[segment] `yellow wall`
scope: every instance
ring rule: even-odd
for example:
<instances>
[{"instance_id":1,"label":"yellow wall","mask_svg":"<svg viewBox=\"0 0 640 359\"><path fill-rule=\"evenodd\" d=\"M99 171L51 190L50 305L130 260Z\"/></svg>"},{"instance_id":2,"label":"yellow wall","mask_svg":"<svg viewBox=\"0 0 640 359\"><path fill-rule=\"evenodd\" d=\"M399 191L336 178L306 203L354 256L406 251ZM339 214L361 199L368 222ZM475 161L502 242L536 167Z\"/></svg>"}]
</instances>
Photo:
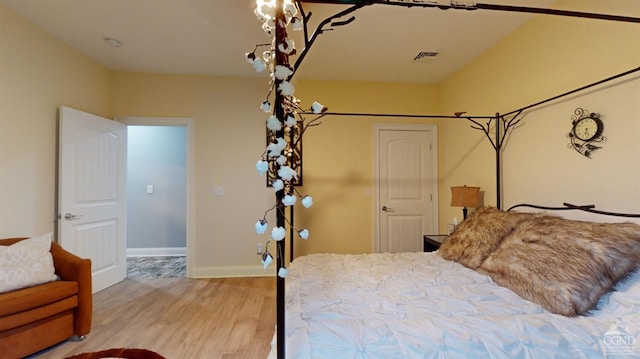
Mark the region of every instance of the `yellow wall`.
<instances>
[{"instance_id":1,"label":"yellow wall","mask_svg":"<svg viewBox=\"0 0 640 359\"><path fill-rule=\"evenodd\" d=\"M193 117L195 124L196 199L195 272L212 273L224 266L249 267L256 264L255 245L269 237L256 235L252 225L273 205L274 194L253 166L264 150L266 114L258 108L267 91L264 79L253 79L174 75L158 75L116 72L113 79L115 116ZM312 195L316 204L309 209L300 209L295 219L296 227L309 229L312 234L309 242L296 241L296 253L317 252L359 253L372 251L372 197L363 195L365 188L372 189L373 124L381 122L407 122L401 119L324 117L321 126L313 127L304 134L304 186L298 191ZM296 93L303 94L301 106L308 108L313 101L331 103L331 111L407 113L433 112L438 104L434 85L355 83L302 80L296 83ZM224 185L225 197L214 197L211 193L214 185ZM275 212L271 212L267 218L273 225ZM353 238L347 241L339 238Z\"/></svg>"},{"instance_id":2,"label":"yellow wall","mask_svg":"<svg viewBox=\"0 0 640 359\"><path fill-rule=\"evenodd\" d=\"M110 74L109 70L75 51L4 7L0 6L0 71L2 75L0 86L0 237L34 235L54 230L54 222L56 179L56 154L57 108L62 104L104 116L111 116Z\"/></svg>"},{"instance_id":3,"label":"yellow wall","mask_svg":"<svg viewBox=\"0 0 640 359\"><path fill-rule=\"evenodd\" d=\"M265 80L216 77L147 74L116 72L113 77L115 116L194 117L196 136L196 211L195 270L199 273L214 273L221 266L250 266L256 264L255 243L266 240L269 235L257 236L252 226L273 203L273 191L265 187L264 178L257 175L253 165L264 150L264 122L268 116L258 108L266 93ZM298 229L309 228L312 237L307 241L296 240L296 255L320 252L354 253L371 252L373 248L373 197L364 194L366 188L372 191L373 161L373 124L385 122L393 123L402 122L425 123L434 120L326 116L321 124L306 131L304 141L304 185L298 191L312 195L315 203L310 209L298 208L294 223ZM295 85L303 107L309 107L313 101L330 104L330 111L408 114L433 113L437 111L438 101L435 85L365 83L298 80ZM224 185L225 197L212 197L211 192L214 185ZM274 224L274 211L266 218Z\"/></svg>"},{"instance_id":4,"label":"yellow wall","mask_svg":"<svg viewBox=\"0 0 640 359\"><path fill-rule=\"evenodd\" d=\"M337 253L355 253L372 252L374 248L373 241L373 196L365 196L365 190L373 191L373 129L375 123L434 123L435 120L375 117L354 117L328 116L321 119L322 125L308 129L304 136L303 151L304 186L300 190L303 194L310 194L314 199L314 204L310 209L298 208L295 218L296 227L308 228L311 234L308 241L297 240L295 246L295 256L310 253L332 252ZM334 81L307 81L299 80L296 87L296 96L300 97L302 107L307 109L314 100L327 105L330 112L405 114L432 114L438 111L438 98L435 85L419 84L354 83Z\"/></svg>"},{"instance_id":5,"label":"yellow wall","mask_svg":"<svg viewBox=\"0 0 640 359\"><path fill-rule=\"evenodd\" d=\"M638 185L639 167L637 144L638 124L637 85L630 84L621 90L619 86L610 91L622 91L613 102L609 90L600 91L589 97L579 97L541 107L523 114L521 126L513 131L504 148L504 182L503 203L505 207L522 202L561 206L563 201L595 204L604 209L640 212ZM640 26L636 24L550 16L537 16L441 84L442 109L446 112L465 110L474 115L491 115L497 112L506 113L628 70L640 66ZM440 131L440 215L441 229L454 216L459 214L459 209L449 207L446 201L449 186L465 183L480 185L485 192L486 204L496 205L494 151L482 134L465 128L466 124L443 122ZM566 146L570 141L566 136L571 126L571 116L577 106L604 114L606 142L590 161ZM566 0L556 2L557 8L606 13L610 12L640 17L640 2L631 0L599 1ZM631 198L619 189L633 188ZM627 147L626 151L617 146Z\"/></svg>"},{"instance_id":6,"label":"yellow wall","mask_svg":"<svg viewBox=\"0 0 640 359\"><path fill-rule=\"evenodd\" d=\"M268 116L259 108L267 90L265 79L176 75L162 75L116 72L113 78L114 116L172 117L193 118L195 134L195 226L194 271L197 276L216 274L230 266L240 270L260 265L259 258L256 254L256 243L263 241L264 237L255 235L254 224L272 204L273 190L266 188L265 178L258 175L254 165L265 149L265 121ZM224 186L224 196L215 198L212 194L213 186Z\"/></svg>"}]
</instances>

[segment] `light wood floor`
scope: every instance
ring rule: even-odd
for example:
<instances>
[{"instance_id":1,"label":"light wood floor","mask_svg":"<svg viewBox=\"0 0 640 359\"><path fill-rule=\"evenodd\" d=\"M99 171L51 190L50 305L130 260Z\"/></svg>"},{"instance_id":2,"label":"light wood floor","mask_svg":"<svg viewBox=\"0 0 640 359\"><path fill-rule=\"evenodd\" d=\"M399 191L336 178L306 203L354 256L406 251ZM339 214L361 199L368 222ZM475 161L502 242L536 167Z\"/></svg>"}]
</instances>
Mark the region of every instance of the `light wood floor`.
<instances>
[{"instance_id":1,"label":"light wood floor","mask_svg":"<svg viewBox=\"0 0 640 359\"><path fill-rule=\"evenodd\" d=\"M83 342L68 341L30 357L41 359L58 359L77 354L113 348L142 348L152 350L169 359L266 358L270 349L270 343L275 330L276 314L275 292L276 278L237 278L203 279L163 278L159 279L128 279L94 295L94 314L91 332Z\"/></svg>"}]
</instances>

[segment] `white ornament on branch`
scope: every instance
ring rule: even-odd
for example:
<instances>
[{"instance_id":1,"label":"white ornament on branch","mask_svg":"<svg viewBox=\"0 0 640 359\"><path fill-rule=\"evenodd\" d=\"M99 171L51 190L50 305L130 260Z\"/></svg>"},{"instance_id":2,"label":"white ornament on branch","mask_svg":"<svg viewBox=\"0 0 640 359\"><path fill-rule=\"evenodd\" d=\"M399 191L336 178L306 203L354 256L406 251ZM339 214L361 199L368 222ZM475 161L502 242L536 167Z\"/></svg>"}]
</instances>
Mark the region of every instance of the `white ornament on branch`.
<instances>
[{"instance_id":1,"label":"white ornament on branch","mask_svg":"<svg viewBox=\"0 0 640 359\"><path fill-rule=\"evenodd\" d=\"M253 65L254 70L259 73L265 70L266 66L266 65L263 60L259 58L255 58L252 63Z\"/></svg>"},{"instance_id":2,"label":"white ornament on branch","mask_svg":"<svg viewBox=\"0 0 640 359\"><path fill-rule=\"evenodd\" d=\"M281 267L278 271L278 276L282 278L286 278L288 276L289 272L285 267Z\"/></svg>"},{"instance_id":3,"label":"white ornament on branch","mask_svg":"<svg viewBox=\"0 0 640 359\"><path fill-rule=\"evenodd\" d=\"M293 177L297 178L297 174L295 170L292 169L288 166L282 166L278 171L278 176L284 180L289 182Z\"/></svg>"},{"instance_id":4,"label":"white ornament on branch","mask_svg":"<svg viewBox=\"0 0 640 359\"><path fill-rule=\"evenodd\" d=\"M293 194L288 194L284 196L282 202L285 206L291 206L295 204L297 199L295 195Z\"/></svg>"},{"instance_id":5,"label":"white ornament on branch","mask_svg":"<svg viewBox=\"0 0 640 359\"><path fill-rule=\"evenodd\" d=\"M284 188L284 182L280 179L278 179L274 181L273 180L272 187L276 193Z\"/></svg>"},{"instance_id":6,"label":"white ornament on branch","mask_svg":"<svg viewBox=\"0 0 640 359\"><path fill-rule=\"evenodd\" d=\"M274 54L272 51L268 50L263 52L262 57L265 62L266 63L270 63L272 62L274 58Z\"/></svg>"},{"instance_id":7,"label":"white ornament on branch","mask_svg":"<svg viewBox=\"0 0 640 359\"><path fill-rule=\"evenodd\" d=\"M285 228L280 226L278 227L274 227L272 230L271 234L271 238L276 241L279 241L285 238L286 232Z\"/></svg>"},{"instance_id":8,"label":"white ornament on branch","mask_svg":"<svg viewBox=\"0 0 640 359\"><path fill-rule=\"evenodd\" d=\"M297 123L297 121L294 115L290 113L289 112L286 116L285 123L286 126L291 127L295 126Z\"/></svg>"},{"instance_id":9,"label":"white ornament on branch","mask_svg":"<svg viewBox=\"0 0 640 359\"><path fill-rule=\"evenodd\" d=\"M259 234L264 234L266 231L268 227L268 224L266 220L264 219L257 221L255 225L256 233Z\"/></svg>"},{"instance_id":10,"label":"white ornament on branch","mask_svg":"<svg viewBox=\"0 0 640 359\"><path fill-rule=\"evenodd\" d=\"M275 78L279 79L280 80L284 80L288 78L289 76L293 74L293 71L287 66L280 65L276 65L275 67L274 74Z\"/></svg>"},{"instance_id":11,"label":"white ornament on branch","mask_svg":"<svg viewBox=\"0 0 640 359\"><path fill-rule=\"evenodd\" d=\"M273 259L272 255L270 253L266 252L262 255L261 261L263 265L264 270L265 269L272 263Z\"/></svg>"},{"instance_id":12,"label":"white ornament on branch","mask_svg":"<svg viewBox=\"0 0 640 359\"><path fill-rule=\"evenodd\" d=\"M304 24L302 20L301 19L297 17L293 17L290 22L292 26L293 30L301 30L304 28Z\"/></svg>"},{"instance_id":13,"label":"white ornament on branch","mask_svg":"<svg viewBox=\"0 0 640 359\"><path fill-rule=\"evenodd\" d=\"M279 89L282 95L285 96L293 96L295 89L293 85L290 82L286 81L282 81L279 87Z\"/></svg>"},{"instance_id":14,"label":"white ornament on branch","mask_svg":"<svg viewBox=\"0 0 640 359\"><path fill-rule=\"evenodd\" d=\"M263 160L258 160L256 164L256 168L262 177L268 170L268 162L267 162Z\"/></svg>"},{"instance_id":15,"label":"white ornament on branch","mask_svg":"<svg viewBox=\"0 0 640 359\"><path fill-rule=\"evenodd\" d=\"M286 37L283 43L278 44L278 50L283 53L287 55L290 55L295 49L295 44L294 40L287 38Z\"/></svg>"},{"instance_id":16,"label":"white ornament on branch","mask_svg":"<svg viewBox=\"0 0 640 359\"><path fill-rule=\"evenodd\" d=\"M281 155L283 150L286 148L287 144L286 142L283 138L279 137L280 138L277 138L275 143L270 143L267 147L267 153L268 157L276 157Z\"/></svg>"},{"instance_id":17,"label":"white ornament on branch","mask_svg":"<svg viewBox=\"0 0 640 359\"><path fill-rule=\"evenodd\" d=\"M296 6L292 3L286 3L284 6L284 11L287 16L293 16L297 15L298 11Z\"/></svg>"},{"instance_id":18,"label":"white ornament on branch","mask_svg":"<svg viewBox=\"0 0 640 359\"><path fill-rule=\"evenodd\" d=\"M282 123L276 116L272 115L267 120L267 128L272 131L278 131L282 129Z\"/></svg>"},{"instance_id":19,"label":"white ornament on branch","mask_svg":"<svg viewBox=\"0 0 640 359\"><path fill-rule=\"evenodd\" d=\"M325 111L326 111L326 107L325 107L321 104L317 102L313 102L313 103L311 106L312 112L316 114L319 114Z\"/></svg>"},{"instance_id":20,"label":"white ornament on branch","mask_svg":"<svg viewBox=\"0 0 640 359\"><path fill-rule=\"evenodd\" d=\"M269 19L274 18L276 13L275 4L271 2L267 1L266 1L259 5L256 9L256 11L261 17Z\"/></svg>"},{"instance_id":21,"label":"white ornament on branch","mask_svg":"<svg viewBox=\"0 0 640 359\"><path fill-rule=\"evenodd\" d=\"M265 100L261 105L260 107L263 111L268 113L271 112L271 103L267 100Z\"/></svg>"},{"instance_id":22,"label":"white ornament on branch","mask_svg":"<svg viewBox=\"0 0 640 359\"><path fill-rule=\"evenodd\" d=\"M312 197L307 195L308 196L304 196L301 200L302 205L306 208L312 207L313 201Z\"/></svg>"},{"instance_id":23,"label":"white ornament on branch","mask_svg":"<svg viewBox=\"0 0 640 359\"><path fill-rule=\"evenodd\" d=\"M266 22L264 22L262 26L263 31L270 37L273 37L273 27L271 26L269 26L268 21Z\"/></svg>"}]
</instances>

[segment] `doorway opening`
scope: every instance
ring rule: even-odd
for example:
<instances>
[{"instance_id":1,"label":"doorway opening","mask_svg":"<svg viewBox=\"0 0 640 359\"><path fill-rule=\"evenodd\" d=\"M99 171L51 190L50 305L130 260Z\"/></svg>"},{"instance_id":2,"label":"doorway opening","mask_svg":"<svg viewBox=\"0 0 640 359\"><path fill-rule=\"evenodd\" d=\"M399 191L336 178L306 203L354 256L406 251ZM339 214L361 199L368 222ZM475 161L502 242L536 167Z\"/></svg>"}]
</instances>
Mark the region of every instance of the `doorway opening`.
<instances>
[{"instance_id":1,"label":"doorway opening","mask_svg":"<svg viewBox=\"0 0 640 359\"><path fill-rule=\"evenodd\" d=\"M191 251L193 240L193 181L192 120L176 118L121 117L116 119L127 125L128 144L127 155L127 277L144 278L169 277L191 277Z\"/></svg>"}]
</instances>

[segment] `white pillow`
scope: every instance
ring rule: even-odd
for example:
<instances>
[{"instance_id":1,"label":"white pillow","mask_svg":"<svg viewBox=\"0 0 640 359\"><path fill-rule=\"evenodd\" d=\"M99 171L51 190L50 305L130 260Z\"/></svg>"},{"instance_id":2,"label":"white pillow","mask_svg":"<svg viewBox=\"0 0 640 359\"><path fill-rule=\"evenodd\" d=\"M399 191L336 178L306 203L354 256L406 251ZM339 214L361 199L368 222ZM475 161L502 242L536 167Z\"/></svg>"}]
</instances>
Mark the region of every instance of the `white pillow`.
<instances>
[{"instance_id":1,"label":"white pillow","mask_svg":"<svg viewBox=\"0 0 640 359\"><path fill-rule=\"evenodd\" d=\"M52 237L52 233L26 239L9 246L0 245L0 293L6 292L57 280L52 256L50 252Z\"/></svg>"}]
</instances>

